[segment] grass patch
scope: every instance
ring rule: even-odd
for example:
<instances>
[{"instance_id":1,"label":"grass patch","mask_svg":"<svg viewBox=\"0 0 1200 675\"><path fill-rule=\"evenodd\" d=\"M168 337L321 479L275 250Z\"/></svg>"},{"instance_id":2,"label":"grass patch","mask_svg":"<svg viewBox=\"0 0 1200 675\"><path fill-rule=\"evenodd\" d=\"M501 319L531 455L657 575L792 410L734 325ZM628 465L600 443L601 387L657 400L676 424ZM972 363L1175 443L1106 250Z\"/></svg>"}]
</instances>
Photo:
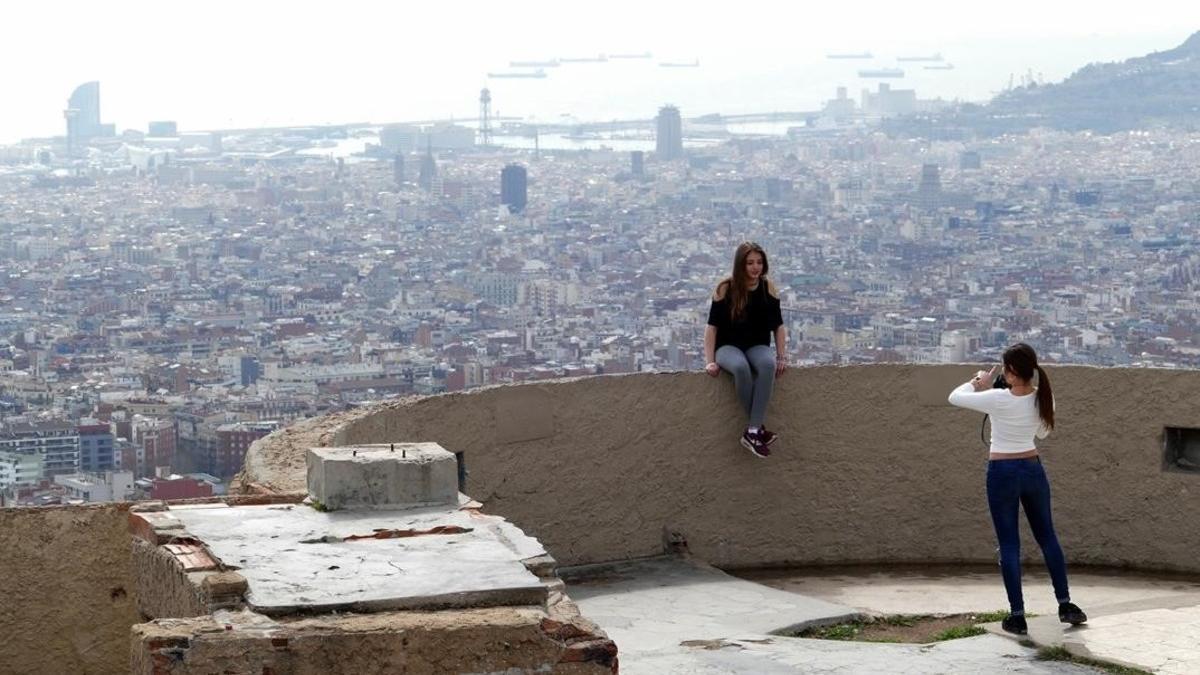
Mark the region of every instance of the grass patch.
<instances>
[{"instance_id":1,"label":"grass patch","mask_svg":"<svg viewBox=\"0 0 1200 675\"><path fill-rule=\"evenodd\" d=\"M1042 647L1037 651L1037 659L1045 661L1055 661L1066 662L1096 668L1112 675L1151 675L1150 672L1136 668L1118 665L1083 657L1076 656L1072 654L1062 646Z\"/></svg>"},{"instance_id":2,"label":"grass patch","mask_svg":"<svg viewBox=\"0 0 1200 675\"><path fill-rule=\"evenodd\" d=\"M987 632L984 628L975 625L969 626L956 626L942 631L934 636L934 641L943 641L971 637L981 635Z\"/></svg>"},{"instance_id":3,"label":"grass patch","mask_svg":"<svg viewBox=\"0 0 1200 675\"><path fill-rule=\"evenodd\" d=\"M803 632L800 636L807 637L812 637L820 639L835 640L852 640L859 636L863 628L866 624L863 622L851 622L818 628Z\"/></svg>"},{"instance_id":4,"label":"grass patch","mask_svg":"<svg viewBox=\"0 0 1200 675\"><path fill-rule=\"evenodd\" d=\"M848 641L910 643L922 644L976 636L986 633L977 624L998 621L1008 614L1001 611L942 616L922 615L892 615L826 626L810 628L800 632L798 636L806 638Z\"/></svg>"}]
</instances>

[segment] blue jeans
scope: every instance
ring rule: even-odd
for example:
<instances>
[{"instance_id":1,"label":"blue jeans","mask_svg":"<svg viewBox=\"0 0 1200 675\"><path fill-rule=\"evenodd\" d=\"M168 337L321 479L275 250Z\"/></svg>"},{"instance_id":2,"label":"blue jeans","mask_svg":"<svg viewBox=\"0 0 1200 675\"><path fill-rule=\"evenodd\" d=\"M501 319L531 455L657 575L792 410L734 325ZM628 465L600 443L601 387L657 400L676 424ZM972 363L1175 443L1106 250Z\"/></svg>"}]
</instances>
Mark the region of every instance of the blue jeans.
<instances>
[{"instance_id":1,"label":"blue jeans","mask_svg":"<svg viewBox=\"0 0 1200 675\"><path fill-rule=\"evenodd\" d=\"M716 350L715 359L719 366L732 374L737 394L749 417L749 425L761 427L764 423L766 411L771 397L775 377L776 359L774 350L768 345L754 345L744 352L736 346L725 345Z\"/></svg>"},{"instance_id":2,"label":"blue jeans","mask_svg":"<svg viewBox=\"0 0 1200 675\"><path fill-rule=\"evenodd\" d=\"M1050 487L1040 459L990 460L987 471L987 494L990 511L1000 548L1001 570L1011 610L1015 613L1023 613L1024 609L1021 579L1021 564L1019 522L1019 507L1023 507L1032 532L1042 552L1053 586L1056 598L1060 603L1070 601L1065 558L1055 533L1052 521Z\"/></svg>"}]
</instances>

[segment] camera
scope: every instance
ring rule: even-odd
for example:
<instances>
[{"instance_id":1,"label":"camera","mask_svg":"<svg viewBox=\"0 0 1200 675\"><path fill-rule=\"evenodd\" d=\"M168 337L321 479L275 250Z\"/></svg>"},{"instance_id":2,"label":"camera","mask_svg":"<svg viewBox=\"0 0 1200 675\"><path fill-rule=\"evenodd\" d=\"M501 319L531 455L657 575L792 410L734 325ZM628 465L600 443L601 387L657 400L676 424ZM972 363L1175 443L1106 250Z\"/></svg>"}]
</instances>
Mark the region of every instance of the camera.
<instances>
[{"instance_id":1,"label":"camera","mask_svg":"<svg viewBox=\"0 0 1200 675\"><path fill-rule=\"evenodd\" d=\"M1006 381L1003 372L996 376L992 384L992 389L1007 389L1011 388L1010 384Z\"/></svg>"}]
</instances>

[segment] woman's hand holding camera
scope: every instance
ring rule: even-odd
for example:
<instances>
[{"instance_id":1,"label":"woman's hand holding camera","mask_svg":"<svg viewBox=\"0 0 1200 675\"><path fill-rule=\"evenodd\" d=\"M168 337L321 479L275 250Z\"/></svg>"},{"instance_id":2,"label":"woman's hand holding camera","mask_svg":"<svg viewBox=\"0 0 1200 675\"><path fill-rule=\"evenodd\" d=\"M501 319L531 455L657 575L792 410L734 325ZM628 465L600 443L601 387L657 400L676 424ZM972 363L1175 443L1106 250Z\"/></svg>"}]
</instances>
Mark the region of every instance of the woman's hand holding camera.
<instances>
[{"instance_id":1,"label":"woman's hand holding camera","mask_svg":"<svg viewBox=\"0 0 1200 675\"><path fill-rule=\"evenodd\" d=\"M993 366L990 370L986 371L980 370L976 374L970 381L973 387L974 391L979 392L991 388L997 373L998 366Z\"/></svg>"}]
</instances>

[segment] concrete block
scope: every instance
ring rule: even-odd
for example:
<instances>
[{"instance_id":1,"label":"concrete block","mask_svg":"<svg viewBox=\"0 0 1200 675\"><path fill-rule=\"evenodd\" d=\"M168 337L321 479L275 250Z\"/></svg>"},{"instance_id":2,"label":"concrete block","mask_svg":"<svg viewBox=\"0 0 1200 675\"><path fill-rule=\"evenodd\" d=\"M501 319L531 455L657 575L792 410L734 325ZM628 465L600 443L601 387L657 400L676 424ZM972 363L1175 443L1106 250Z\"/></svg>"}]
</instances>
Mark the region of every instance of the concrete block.
<instances>
[{"instance_id":1,"label":"concrete block","mask_svg":"<svg viewBox=\"0 0 1200 675\"><path fill-rule=\"evenodd\" d=\"M182 522L168 512L151 512L132 512L128 513L129 530L132 535L153 544L163 544L175 537L186 535Z\"/></svg>"},{"instance_id":2,"label":"concrete block","mask_svg":"<svg viewBox=\"0 0 1200 675\"><path fill-rule=\"evenodd\" d=\"M457 464L454 455L434 443L400 443L358 446L310 448L307 457L307 483L309 496L327 510L358 508L403 508L419 506L456 504L458 500Z\"/></svg>"}]
</instances>

